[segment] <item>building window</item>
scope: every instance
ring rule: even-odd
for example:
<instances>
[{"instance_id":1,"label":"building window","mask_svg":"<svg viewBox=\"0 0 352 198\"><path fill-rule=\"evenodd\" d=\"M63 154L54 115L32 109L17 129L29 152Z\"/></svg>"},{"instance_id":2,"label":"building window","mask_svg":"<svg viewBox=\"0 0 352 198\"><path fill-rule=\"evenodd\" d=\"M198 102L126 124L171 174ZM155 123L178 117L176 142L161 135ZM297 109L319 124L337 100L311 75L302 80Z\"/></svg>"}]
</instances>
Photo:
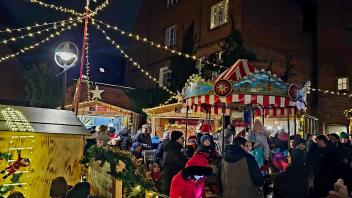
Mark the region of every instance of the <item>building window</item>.
<instances>
[{"instance_id":1,"label":"building window","mask_svg":"<svg viewBox=\"0 0 352 198\"><path fill-rule=\"evenodd\" d=\"M165 45L170 47L171 46L176 45L176 39L177 25L174 25L166 29L165 36Z\"/></svg>"},{"instance_id":2,"label":"building window","mask_svg":"<svg viewBox=\"0 0 352 198\"><path fill-rule=\"evenodd\" d=\"M222 25L228 22L228 0L224 0L216 4L211 7L210 29L212 29Z\"/></svg>"},{"instance_id":3,"label":"building window","mask_svg":"<svg viewBox=\"0 0 352 198\"><path fill-rule=\"evenodd\" d=\"M174 5L179 1L177 0L167 0L167 8L168 8Z\"/></svg>"},{"instance_id":4,"label":"building window","mask_svg":"<svg viewBox=\"0 0 352 198\"><path fill-rule=\"evenodd\" d=\"M170 70L170 66L164 66L166 67L162 67L160 68L159 79L159 84L168 87L170 86L170 82L171 74L172 71Z\"/></svg>"},{"instance_id":5,"label":"building window","mask_svg":"<svg viewBox=\"0 0 352 198\"><path fill-rule=\"evenodd\" d=\"M349 86L347 85L349 85L348 78L346 77L340 77L342 78L338 78L337 81L337 87L338 91L345 91L349 90Z\"/></svg>"}]
</instances>

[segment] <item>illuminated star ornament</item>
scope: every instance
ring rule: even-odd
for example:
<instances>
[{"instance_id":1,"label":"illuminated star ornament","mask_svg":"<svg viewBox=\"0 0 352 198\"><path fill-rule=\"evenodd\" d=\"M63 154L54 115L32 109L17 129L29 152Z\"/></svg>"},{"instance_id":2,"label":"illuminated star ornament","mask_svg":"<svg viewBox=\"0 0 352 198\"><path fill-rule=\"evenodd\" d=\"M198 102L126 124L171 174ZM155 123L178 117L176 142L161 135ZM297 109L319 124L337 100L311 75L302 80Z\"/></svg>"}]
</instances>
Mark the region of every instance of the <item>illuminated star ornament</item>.
<instances>
[{"instance_id":1,"label":"illuminated star ornament","mask_svg":"<svg viewBox=\"0 0 352 198\"><path fill-rule=\"evenodd\" d=\"M99 99L101 100L102 98L101 97L101 93L105 90L99 90L98 85L97 87L96 85L95 90L90 90L89 92L93 94L92 99L92 100Z\"/></svg>"}]
</instances>

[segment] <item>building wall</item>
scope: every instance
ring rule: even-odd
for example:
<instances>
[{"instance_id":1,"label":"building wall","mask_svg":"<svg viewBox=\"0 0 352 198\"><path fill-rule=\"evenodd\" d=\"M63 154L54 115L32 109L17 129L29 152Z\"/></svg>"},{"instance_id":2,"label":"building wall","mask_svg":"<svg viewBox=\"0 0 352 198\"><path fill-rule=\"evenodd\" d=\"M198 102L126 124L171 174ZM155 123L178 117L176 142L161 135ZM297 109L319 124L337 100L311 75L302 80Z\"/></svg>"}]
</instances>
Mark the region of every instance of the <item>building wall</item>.
<instances>
[{"instance_id":1,"label":"building wall","mask_svg":"<svg viewBox=\"0 0 352 198\"><path fill-rule=\"evenodd\" d=\"M0 103L6 104L10 104L23 105L26 101L27 94L25 89L27 82L25 75L24 69L20 62L16 59L12 59L0 63ZM0 58L12 53L12 52L7 46L1 45L0 48Z\"/></svg>"},{"instance_id":2,"label":"building wall","mask_svg":"<svg viewBox=\"0 0 352 198\"><path fill-rule=\"evenodd\" d=\"M258 69L266 69L269 62L273 61L273 72L279 76L283 75L285 68L285 60L288 55L292 57L291 64L295 65L293 72L288 81L303 84L312 78L314 71L311 65L314 60L313 36L312 32L306 31L303 26L306 18L300 1L293 1L271 0L266 1L256 0L230 0L229 13L234 15L236 25L241 32L245 45L257 55L260 61L255 63ZM210 31L210 7L221 0L214 0L204 1L200 0L181 0L174 6L166 9L166 0L149 0L144 2L133 32L145 36L149 39L164 44L165 28L177 23L177 44L174 48L180 49L181 41L184 30L192 20L195 20L195 25L198 41L197 57L220 51L219 45L230 32L230 22ZM349 54L352 50L352 31L346 31L346 25L352 24L351 2L347 0L336 1L332 0L317 1L318 14L317 19L317 41L318 83L317 88L327 89L336 91L336 77L340 75L348 76L352 74L351 59ZM343 114L343 110L352 107L351 99L344 97L331 97L319 95L319 98L312 103L316 108L315 112L307 111L321 119L321 123L326 125L330 123L348 123ZM159 49L131 40L130 55L150 73L158 79L160 67L169 64L170 54ZM135 87L146 87L154 84L130 66L126 67L126 84ZM332 17L331 13L332 8L336 11Z\"/></svg>"}]
</instances>

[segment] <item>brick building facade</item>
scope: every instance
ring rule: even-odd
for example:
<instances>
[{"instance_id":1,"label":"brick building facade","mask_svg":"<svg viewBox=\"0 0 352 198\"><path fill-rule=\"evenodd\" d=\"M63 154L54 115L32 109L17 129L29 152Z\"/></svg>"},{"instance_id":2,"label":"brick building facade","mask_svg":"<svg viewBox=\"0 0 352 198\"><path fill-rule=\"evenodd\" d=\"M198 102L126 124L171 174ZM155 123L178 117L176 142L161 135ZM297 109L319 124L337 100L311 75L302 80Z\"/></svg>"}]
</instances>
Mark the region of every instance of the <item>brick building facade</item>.
<instances>
[{"instance_id":1,"label":"brick building facade","mask_svg":"<svg viewBox=\"0 0 352 198\"><path fill-rule=\"evenodd\" d=\"M352 50L352 32L347 28L352 26L352 2L347 0L341 0L337 2L333 0L312 1L298 0L271 0L267 1L253 0L146 0L143 4L136 22L133 32L146 37L156 42L169 45L175 49L180 50L185 28L194 20L198 47L197 58L221 51L219 45L230 32L230 16L234 15L236 26L240 31L246 46L256 54L261 62L255 63L258 68L267 68L267 62L273 61L273 72L281 76L285 69L285 60L288 55L292 57L292 62L295 66L289 81L301 84L309 80L313 82L313 86L323 89L328 89L332 91L337 91L337 78L342 77L352 78L352 57L348 55ZM343 110L352 107L351 99L347 97L319 94L312 100L309 110L311 114L319 117L322 130L330 126L347 125L348 121L343 115ZM169 59L172 54L136 41L131 40L129 54L149 72L163 82L165 69L170 64ZM126 67L126 85L134 87L144 87L154 85L136 69L132 67ZM335 12L332 17L331 13L332 8Z\"/></svg>"}]
</instances>

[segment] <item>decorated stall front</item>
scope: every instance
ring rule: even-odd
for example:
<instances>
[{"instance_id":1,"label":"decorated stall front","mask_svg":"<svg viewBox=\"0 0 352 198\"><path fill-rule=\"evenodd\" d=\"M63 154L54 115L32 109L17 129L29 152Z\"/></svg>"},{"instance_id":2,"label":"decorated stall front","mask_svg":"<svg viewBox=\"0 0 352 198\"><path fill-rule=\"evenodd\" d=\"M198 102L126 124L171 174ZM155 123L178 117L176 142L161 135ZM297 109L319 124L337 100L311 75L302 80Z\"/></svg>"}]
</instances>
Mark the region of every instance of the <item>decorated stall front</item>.
<instances>
[{"instance_id":1,"label":"decorated stall front","mask_svg":"<svg viewBox=\"0 0 352 198\"><path fill-rule=\"evenodd\" d=\"M79 162L83 157L84 136L90 135L77 118L73 112L61 110L36 108L0 105L0 167L1 171L0 186L0 195L7 195L12 190L16 190L22 192L27 198L49 197L49 191L52 179L63 175L69 184L74 185L81 180L81 166Z\"/></svg>"},{"instance_id":2,"label":"decorated stall front","mask_svg":"<svg viewBox=\"0 0 352 198\"><path fill-rule=\"evenodd\" d=\"M306 109L306 95L309 88L309 82L304 86L284 83L277 75L265 70L260 71L246 60L238 60L235 64L226 70L213 81L206 82L198 76L194 74L183 90L185 105L191 108L195 112L199 111L217 115L230 115L232 120L237 120L238 123L248 124L250 126L255 118L261 119L264 123L268 122L268 126L276 124L278 129L285 127L293 135L297 130L298 126L296 116L303 114Z\"/></svg>"},{"instance_id":3,"label":"decorated stall front","mask_svg":"<svg viewBox=\"0 0 352 198\"><path fill-rule=\"evenodd\" d=\"M187 108L183 108L182 101L177 103L170 104L146 109L144 109L144 112L147 113L149 119L152 127L152 133L161 137L164 131L167 130L171 131L174 130L185 132L186 128L186 114ZM205 119L206 116L204 112L199 111L195 112L188 108L188 121L187 126L188 136L195 135L196 129L199 121ZM220 117L219 115L215 115L210 118L210 124L212 128L216 128L220 125L218 121Z\"/></svg>"},{"instance_id":4,"label":"decorated stall front","mask_svg":"<svg viewBox=\"0 0 352 198\"><path fill-rule=\"evenodd\" d=\"M109 127L114 127L117 131L123 127L127 128L134 132L138 129L138 125L142 117L140 114L134 112L117 106L111 105L107 103L95 100L91 101L82 102L79 104L78 117L83 124L84 124L87 129L93 126L105 125ZM64 109L72 109L72 105L67 105Z\"/></svg>"}]
</instances>

